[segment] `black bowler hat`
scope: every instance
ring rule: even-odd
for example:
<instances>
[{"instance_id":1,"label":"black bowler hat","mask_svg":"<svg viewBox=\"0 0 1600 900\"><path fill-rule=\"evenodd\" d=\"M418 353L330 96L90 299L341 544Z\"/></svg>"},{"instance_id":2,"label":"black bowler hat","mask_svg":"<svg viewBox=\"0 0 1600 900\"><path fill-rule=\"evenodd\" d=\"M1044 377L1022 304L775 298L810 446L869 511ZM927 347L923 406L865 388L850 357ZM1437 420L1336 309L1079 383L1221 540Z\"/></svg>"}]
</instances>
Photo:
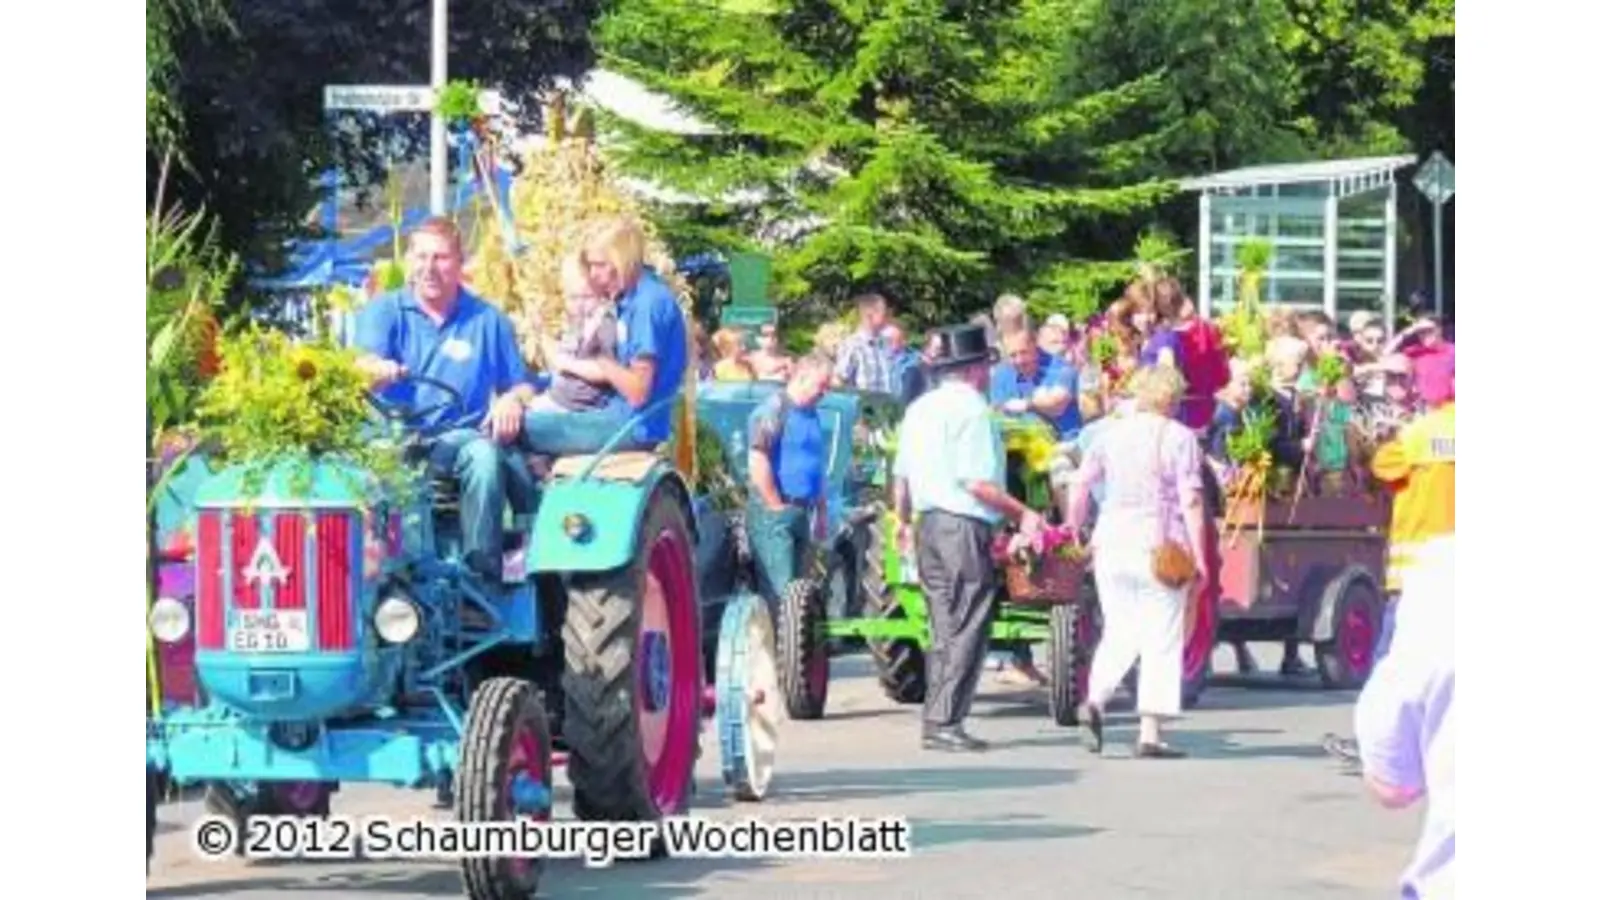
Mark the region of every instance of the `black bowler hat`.
<instances>
[{"instance_id":1,"label":"black bowler hat","mask_svg":"<svg viewBox=\"0 0 1600 900\"><path fill-rule=\"evenodd\" d=\"M979 363L993 363L997 357L990 343L985 329L981 325L956 325L937 330L943 338L944 354L931 362L931 368L942 371Z\"/></svg>"}]
</instances>

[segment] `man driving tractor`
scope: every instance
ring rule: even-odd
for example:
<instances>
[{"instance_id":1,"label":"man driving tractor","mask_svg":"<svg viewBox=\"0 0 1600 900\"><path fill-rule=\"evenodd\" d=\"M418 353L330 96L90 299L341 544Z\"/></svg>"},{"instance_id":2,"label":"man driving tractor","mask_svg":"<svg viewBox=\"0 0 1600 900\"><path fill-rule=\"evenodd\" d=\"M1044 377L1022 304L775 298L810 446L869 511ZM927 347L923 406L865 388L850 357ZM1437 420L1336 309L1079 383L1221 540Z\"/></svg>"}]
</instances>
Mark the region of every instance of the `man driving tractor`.
<instances>
[{"instance_id":1,"label":"man driving tractor","mask_svg":"<svg viewBox=\"0 0 1600 900\"><path fill-rule=\"evenodd\" d=\"M427 456L430 471L459 481L463 549L467 565L490 584L501 577L502 519L506 496L506 459L499 448L515 439L521 431L525 404L535 397L512 324L506 315L461 286L463 254L459 230L446 218L428 218L409 238L406 260L407 286L370 300L357 316L354 343L360 355L358 363L385 401L420 411L408 424L428 435Z\"/></svg>"}]
</instances>

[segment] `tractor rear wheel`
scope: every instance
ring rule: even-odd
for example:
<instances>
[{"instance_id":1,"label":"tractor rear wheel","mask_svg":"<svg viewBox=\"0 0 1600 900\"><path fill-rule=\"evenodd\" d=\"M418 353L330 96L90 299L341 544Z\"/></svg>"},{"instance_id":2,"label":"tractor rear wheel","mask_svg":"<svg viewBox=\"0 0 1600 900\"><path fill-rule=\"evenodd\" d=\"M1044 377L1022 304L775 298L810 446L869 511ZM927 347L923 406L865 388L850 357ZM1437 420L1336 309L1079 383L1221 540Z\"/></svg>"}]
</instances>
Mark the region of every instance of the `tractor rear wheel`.
<instances>
[{"instance_id":1,"label":"tractor rear wheel","mask_svg":"<svg viewBox=\"0 0 1600 900\"><path fill-rule=\"evenodd\" d=\"M918 642L908 639L868 640L868 644L883 692L893 701L903 704L921 704L926 694L926 665L923 649ZM905 620L908 616L887 582L885 555L892 546L892 537L888 534L883 515L873 518L868 531L860 587L863 615L869 618L889 620Z\"/></svg>"},{"instance_id":2,"label":"tractor rear wheel","mask_svg":"<svg viewBox=\"0 0 1600 900\"><path fill-rule=\"evenodd\" d=\"M669 488L659 488L648 500L638 539L639 553L624 569L572 576L562 636L566 662L562 678L565 707L563 739L570 751L568 773L574 788L574 811L580 819L610 821L652 821L682 813L689 807L698 748L702 694L700 609L691 535L683 505Z\"/></svg>"},{"instance_id":3,"label":"tractor rear wheel","mask_svg":"<svg viewBox=\"0 0 1600 900\"><path fill-rule=\"evenodd\" d=\"M549 822L552 804L550 730L539 694L530 682L517 678L497 677L483 682L473 693L456 778L455 796L457 821L469 823L506 822L525 817ZM465 858L461 861L466 894L472 900L525 900L535 895L543 868L543 858L499 857Z\"/></svg>"},{"instance_id":4,"label":"tractor rear wheel","mask_svg":"<svg viewBox=\"0 0 1600 900\"><path fill-rule=\"evenodd\" d=\"M823 585L807 578L795 578L787 585L780 600L777 630L777 660L779 684L789 716L797 720L814 720L822 718L825 711L830 673L830 662L825 630L827 615Z\"/></svg>"}]
</instances>

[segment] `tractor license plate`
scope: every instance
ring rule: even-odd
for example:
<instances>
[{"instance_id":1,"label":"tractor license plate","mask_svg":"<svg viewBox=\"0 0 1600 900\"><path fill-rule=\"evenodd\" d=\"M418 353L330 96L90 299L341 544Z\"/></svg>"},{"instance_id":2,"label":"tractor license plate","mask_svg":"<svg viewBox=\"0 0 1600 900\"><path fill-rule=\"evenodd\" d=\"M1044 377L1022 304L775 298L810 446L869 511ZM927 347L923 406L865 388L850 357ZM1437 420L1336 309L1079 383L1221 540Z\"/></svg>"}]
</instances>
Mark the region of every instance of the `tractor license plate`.
<instances>
[{"instance_id":1,"label":"tractor license plate","mask_svg":"<svg viewBox=\"0 0 1600 900\"><path fill-rule=\"evenodd\" d=\"M229 630L228 644L230 651L244 653L287 653L308 651L310 647L307 612L303 610L265 610L236 611Z\"/></svg>"}]
</instances>

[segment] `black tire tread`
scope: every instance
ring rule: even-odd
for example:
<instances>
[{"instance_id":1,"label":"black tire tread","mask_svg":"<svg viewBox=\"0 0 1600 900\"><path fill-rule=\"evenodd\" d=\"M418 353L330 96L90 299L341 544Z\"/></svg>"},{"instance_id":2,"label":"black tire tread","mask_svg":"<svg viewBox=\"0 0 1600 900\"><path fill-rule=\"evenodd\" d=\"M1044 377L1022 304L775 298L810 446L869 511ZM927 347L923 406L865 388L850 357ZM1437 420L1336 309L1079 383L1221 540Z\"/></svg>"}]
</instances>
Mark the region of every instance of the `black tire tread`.
<instances>
[{"instance_id":1,"label":"black tire tread","mask_svg":"<svg viewBox=\"0 0 1600 900\"><path fill-rule=\"evenodd\" d=\"M550 729L537 689L526 680L500 676L481 683L473 695L456 775L455 794L457 819L464 822L486 822L499 820L497 810L510 807L510 799L503 796L506 778L503 769L510 757L513 737L521 720L528 717L540 742L545 764L542 780L550 787ZM512 883L507 867L509 860L494 858L463 858L462 873L466 896L474 900L527 900L535 895L544 861L534 860L534 883L526 889Z\"/></svg>"},{"instance_id":2,"label":"black tire tread","mask_svg":"<svg viewBox=\"0 0 1600 900\"><path fill-rule=\"evenodd\" d=\"M612 572L574 577L568 591L568 603L562 633L566 664L561 677L564 699L563 738L568 750L568 775L574 788L573 810L580 819L594 821L650 821L675 812L656 810L641 752L633 705L635 675L633 653L641 615L641 592L647 572L648 542L664 528L676 530L685 547L691 547L686 519L677 501L665 492L657 492L647 501L650 505L641 530L640 555L626 567ZM694 580L696 622L689 639L700 641L698 583ZM690 759L698 758L698 746Z\"/></svg>"},{"instance_id":3,"label":"black tire tread","mask_svg":"<svg viewBox=\"0 0 1600 900\"><path fill-rule=\"evenodd\" d=\"M889 699L900 704L921 704L926 695L926 660L922 647L910 640L870 640L866 643L873 658L881 688ZM906 614L888 586L883 554L889 543L882 511L870 524L863 558L865 562L860 579L860 595L865 617L886 619L905 618Z\"/></svg>"},{"instance_id":4,"label":"black tire tread","mask_svg":"<svg viewBox=\"0 0 1600 900\"><path fill-rule=\"evenodd\" d=\"M1056 724L1066 728L1079 724L1078 707L1086 699L1079 695L1078 676L1092 657L1093 647L1084 647L1078 627L1078 607L1074 604L1059 604L1051 608L1049 616L1050 627L1048 688L1050 713Z\"/></svg>"},{"instance_id":5,"label":"black tire tread","mask_svg":"<svg viewBox=\"0 0 1600 900\"><path fill-rule=\"evenodd\" d=\"M826 621L826 608L822 585L807 578L795 578L787 586L781 598L777 627L777 657L779 682L789 717L798 720L817 720L824 716L827 698L826 681L819 696L812 694L806 675L809 662L820 655L826 663L829 648L822 632Z\"/></svg>"}]
</instances>

